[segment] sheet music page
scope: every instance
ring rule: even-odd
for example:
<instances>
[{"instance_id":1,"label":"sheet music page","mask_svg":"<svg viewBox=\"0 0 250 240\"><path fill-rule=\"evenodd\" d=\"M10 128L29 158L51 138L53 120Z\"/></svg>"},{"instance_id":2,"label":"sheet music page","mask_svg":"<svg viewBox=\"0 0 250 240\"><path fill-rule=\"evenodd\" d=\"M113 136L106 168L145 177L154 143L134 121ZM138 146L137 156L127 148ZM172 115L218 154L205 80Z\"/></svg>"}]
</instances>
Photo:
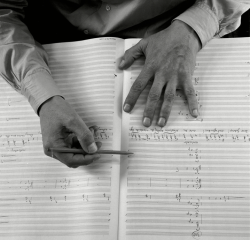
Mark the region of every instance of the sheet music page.
<instances>
[{"instance_id":1,"label":"sheet music page","mask_svg":"<svg viewBox=\"0 0 250 240\"><path fill-rule=\"evenodd\" d=\"M218 239L243 240L250 239L250 104L250 37L240 39L213 39L198 55L193 79L199 103L200 118L194 119L190 116L185 98L181 93L177 93L171 115L166 127L162 128L157 127L155 118L150 128L144 128L141 122L147 95L149 87L142 94L131 114L123 113L122 149L132 151L134 155L123 158L121 169L121 182L119 228L119 240L191 240L195 239L206 240ZM124 75L124 101L132 83L138 75L144 62L140 59ZM135 40L128 40L125 45L126 49L135 44Z\"/></svg>"},{"instance_id":2,"label":"sheet music page","mask_svg":"<svg viewBox=\"0 0 250 240\"><path fill-rule=\"evenodd\" d=\"M43 152L39 119L25 98L14 91L2 78L0 84L1 94L0 99L1 103L0 108L0 239L16 239L20 240L35 239L55 239L117 240L118 210L120 156L105 155L89 166L71 169L56 160L45 156ZM88 126L95 125L100 127L96 140L103 142L102 149L120 150L121 118L121 99L123 72L117 71L116 64L117 60L123 52L123 40L112 38L102 38L83 42L65 43L46 45L45 47L49 55L49 64L54 78L66 99L80 115Z\"/></svg>"}]
</instances>

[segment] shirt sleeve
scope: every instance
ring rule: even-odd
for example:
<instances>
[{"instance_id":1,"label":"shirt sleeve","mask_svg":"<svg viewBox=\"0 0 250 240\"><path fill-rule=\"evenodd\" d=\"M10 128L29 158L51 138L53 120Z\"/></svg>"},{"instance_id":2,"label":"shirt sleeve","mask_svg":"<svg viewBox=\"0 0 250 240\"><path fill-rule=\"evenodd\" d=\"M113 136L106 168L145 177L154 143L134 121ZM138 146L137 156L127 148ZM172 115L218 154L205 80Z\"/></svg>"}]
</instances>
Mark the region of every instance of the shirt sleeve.
<instances>
[{"instance_id":1,"label":"shirt sleeve","mask_svg":"<svg viewBox=\"0 0 250 240\"><path fill-rule=\"evenodd\" d=\"M23 22L24 16L24 10L27 6L27 2L22 0L11 1L9 0L1 0L0 5L0 76L5 80L17 91L26 97L36 113L40 105L48 99L54 96L58 95L62 96L59 90L51 76L51 73L48 67L48 57L41 45L36 42L31 35L27 27Z\"/></svg>"},{"instance_id":2,"label":"shirt sleeve","mask_svg":"<svg viewBox=\"0 0 250 240\"><path fill-rule=\"evenodd\" d=\"M203 47L214 37L221 37L235 30L240 26L241 20L241 15L250 8L250 1L234 0L196 0L195 4L175 19L181 20L187 24L195 30L201 41Z\"/></svg>"}]
</instances>

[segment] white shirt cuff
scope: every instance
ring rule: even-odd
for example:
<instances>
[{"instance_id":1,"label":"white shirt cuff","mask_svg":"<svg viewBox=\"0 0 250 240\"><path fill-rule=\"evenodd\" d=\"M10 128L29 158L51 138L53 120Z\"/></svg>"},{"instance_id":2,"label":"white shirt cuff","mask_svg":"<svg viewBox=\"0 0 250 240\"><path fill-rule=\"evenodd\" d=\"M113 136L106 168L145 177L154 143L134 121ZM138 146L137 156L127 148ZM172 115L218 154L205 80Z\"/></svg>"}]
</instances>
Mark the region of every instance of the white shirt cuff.
<instances>
[{"instance_id":1,"label":"white shirt cuff","mask_svg":"<svg viewBox=\"0 0 250 240\"><path fill-rule=\"evenodd\" d=\"M28 100L30 104L36 113L41 104L50 98L57 95L62 96L62 95L56 84L49 73L45 70L41 69L30 75L23 80L21 88L21 92Z\"/></svg>"},{"instance_id":2,"label":"white shirt cuff","mask_svg":"<svg viewBox=\"0 0 250 240\"><path fill-rule=\"evenodd\" d=\"M199 37L203 47L205 46L207 42L211 40L219 30L219 24L215 14L212 12L206 4L194 4L193 6L188 9L183 13L173 20L180 20L184 22L190 26L197 34Z\"/></svg>"}]
</instances>

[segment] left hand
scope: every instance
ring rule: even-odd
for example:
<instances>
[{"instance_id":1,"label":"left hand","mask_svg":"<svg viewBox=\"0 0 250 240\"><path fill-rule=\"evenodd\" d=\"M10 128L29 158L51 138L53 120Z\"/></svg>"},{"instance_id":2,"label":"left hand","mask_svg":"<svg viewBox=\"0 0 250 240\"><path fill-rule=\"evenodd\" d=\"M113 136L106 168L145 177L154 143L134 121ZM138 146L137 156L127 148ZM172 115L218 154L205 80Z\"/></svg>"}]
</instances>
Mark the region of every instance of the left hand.
<instances>
[{"instance_id":1,"label":"left hand","mask_svg":"<svg viewBox=\"0 0 250 240\"><path fill-rule=\"evenodd\" d=\"M198 105L192 81L192 76L195 65L196 56L201 47L199 38L192 28L183 22L178 20L175 20L170 27L147 38L141 40L138 44L127 50L120 64L120 69L125 69L132 65L135 60L144 55L146 57L145 64L140 74L133 84L123 106L124 112L130 112L133 108L139 96L150 80L153 79L153 84L148 95L147 101L143 115L143 125L148 128L151 125L156 107L165 86L166 88L164 95L164 99L158 119L158 125L163 128L166 124L170 114L176 92L176 89L182 89L187 99L190 114L194 117L198 117Z\"/></svg>"},{"instance_id":2,"label":"left hand","mask_svg":"<svg viewBox=\"0 0 250 240\"><path fill-rule=\"evenodd\" d=\"M100 155L95 152L101 147L101 143L96 143L94 138L94 134L97 129L95 126L88 128L82 119L75 111L66 100L59 96L54 96L43 103L40 109L39 113L43 144L45 154L60 161L64 164L71 168L76 168L80 166L87 165L100 158ZM69 148L67 149L76 148L82 149L86 152L82 154L66 153L55 152L48 150L51 148Z\"/></svg>"}]
</instances>

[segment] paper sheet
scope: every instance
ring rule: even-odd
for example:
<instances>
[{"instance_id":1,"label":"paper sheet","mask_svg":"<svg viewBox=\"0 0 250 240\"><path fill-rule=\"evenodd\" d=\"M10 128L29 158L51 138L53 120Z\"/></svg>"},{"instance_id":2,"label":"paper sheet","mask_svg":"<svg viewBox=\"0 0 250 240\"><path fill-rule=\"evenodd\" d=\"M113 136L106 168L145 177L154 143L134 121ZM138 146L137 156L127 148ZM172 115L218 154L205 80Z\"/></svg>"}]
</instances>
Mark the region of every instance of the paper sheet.
<instances>
[{"instance_id":1,"label":"paper sheet","mask_svg":"<svg viewBox=\"0 0 250 240\"><path fill-rule=\"evenodd\" d=\"M166 127L162 128L156 126L157 117L150 128L143 127L141 122L148 89L142 94L134 110L129 114L123 113L123 150L127 149L135 154L123 159L121 169L121 180L119 240L169 240L183 240L200 239L204 240L221 239L250 239L250 233L250 101L250 38L242 39L224 39L212 40L198 55L193 79L200 108L200 116L196 119L192 118L189 113L186 101L181 93L177 93L171 115ZM125 73L124 84L124 97L126 97L132 83L140 72L143 63L140 59ZM131 47L136 42L132 40L127 42L126 48Z\"/></svg>"},{"instance_id":2,"label":"paper sheet","mask_svg":"<svg viewBox=\"0 0 250 240\"><path fill-rule=\"evenodd\" d=\"M0 99L1 103L0 110L0 239L54 239L116 240L118 225L119 169L119 156L106 155L91 165L75 169L71 169L56 160L45 156L43 152L39 119L30 106L25 98L14 91L2 78L0 82L1 94ZM66 99L80 115L88 126L93 125L99 126L98 136L96 140L103 143L102 149L120 149L120 127L122 79L122 72L116 69L116 62L123 50L123 44L118 39L110 38L103 38L90 41L55 44L45 46L49 55L49 64L54 78Z\"/></svg>"}]
</instances>

